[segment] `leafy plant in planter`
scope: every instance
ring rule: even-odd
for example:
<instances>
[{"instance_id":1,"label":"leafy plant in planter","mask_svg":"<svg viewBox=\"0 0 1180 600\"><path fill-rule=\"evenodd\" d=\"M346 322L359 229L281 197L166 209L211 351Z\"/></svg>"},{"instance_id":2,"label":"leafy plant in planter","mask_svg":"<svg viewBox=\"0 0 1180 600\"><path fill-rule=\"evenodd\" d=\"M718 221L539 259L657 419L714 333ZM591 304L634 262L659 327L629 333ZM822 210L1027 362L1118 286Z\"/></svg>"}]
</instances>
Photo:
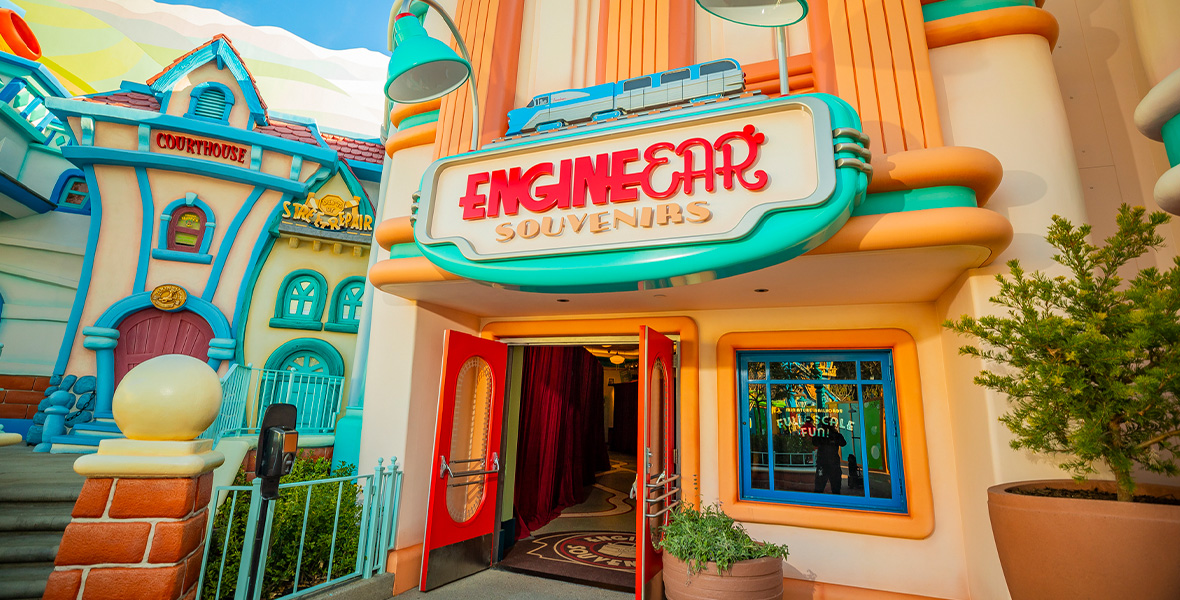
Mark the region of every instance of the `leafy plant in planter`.
<instances>
[{"instance_id":1,"label":"leafy plant in planter","mask_svg":"<svg viewBox=\"0 0 1180 600\"><path fill-rule=\"evenodd\" d=\"M689 505L683 505L670 515L669 522L662 530L663 538L656 546L664 551L664 582L666 595L672 600L684 597L705 598L779 599L782 595L782 560L788 557L788 546L753 541L743 527L723 512L719 506L707 506L699 510Z\"/></svg>"},{"instance_id":2,"label":"leafy plant in planter","mask_svg":"<svg viewBox=\"0 0 1180 600\"><path fill-rule=\"evenodd\" d=\"M1132 501L1136 487L1133 474L1136 465L1150 472L1177 475L1177 438L1180 434L1180 258L1171 269L1144 268L1127 282L1118 275L1121 268L1164 242L1155 229L1170 219L1164 212L1147 215L1142 207L1121 206L1117 219L1118 231L1100 247L1087 242L1090 225L1076 226L1056 215L1046 238L1059 252L1052 258L1069 270L1070 276L1050 276L1041 272L1027 273L1016 259L1008 263L1010 274L996 276L1000 289L990 301L1007 309L1006 316L962 317L943 326L983 341L982 346L964 345L959 352L1004 366L1002 373L985 370L975 377L975 383L1007 395L1012 409L1000 419L1014 435L1012 447L1067 455L1061 466L1079 481L1096 472L1095 464L1104 463L1116 477L1118 501Z\"/></svg>"}]
</instances>

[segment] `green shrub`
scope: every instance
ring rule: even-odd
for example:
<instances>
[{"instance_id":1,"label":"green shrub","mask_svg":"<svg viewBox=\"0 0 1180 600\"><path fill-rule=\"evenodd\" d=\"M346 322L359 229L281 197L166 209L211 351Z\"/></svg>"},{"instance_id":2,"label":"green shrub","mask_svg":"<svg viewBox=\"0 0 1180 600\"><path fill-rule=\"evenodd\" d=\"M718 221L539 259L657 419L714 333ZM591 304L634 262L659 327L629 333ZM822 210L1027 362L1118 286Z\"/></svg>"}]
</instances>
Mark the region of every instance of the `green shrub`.
<instances>
[{"instance_id":1,"label":"green shrub","mask_svg":"<svg viewBox=\"0 0 1180 600\"><path fill-rule=\"evenodd\" d=\"M982 344L961 346L959 353L984 360L985 367L974 380L977 384L1006 395L1012 408L1000 419L1013 434L1012 447L1061 455L1061 466L1079 480L1097 472L1095 464L1105 464L1116 477L1119 501L1133 500L1135 468L1171 476L1179 474L1180 439L1180 257L1166 270L1144 268L1125 281L1118 274L1165 241L1154 230L1170 220L1164 213L1147 214L1142 207L1121 206L1117 219L1118 231L1100 246L1090 243L1090 225L1076 226L1056 215L1045 239L1059 251L1052 258L1068 270L1069 275L1051 276L1039 271L1027 273L1016 259L1008 262L1009 274L996 276L1000 291L989 300L1007 314L945 321L944 327L977 338Z\"/></svg>"},{"instance_id":2,"label":"green shrub","mask_svg":"<svg viewBox=\"0 0 1180 600\"><path fill-rule=\"evenodd\" d=\"M362 511L359 501L361 490L354 482L346 481L283 489L281 498L270 503L274 515L261 598L273 599L293 592L297 562L299 566L299 588L304 589L327 581L329 557L333 580L356 569ZM232 494L218 508L211 537L207 542L210 546L201 599L233 598L242 559L243 540L247 526L250 492L239 492L236 506L231 516ZM324 458L302 459L295 460L291 473L281 479L281 483L304 482L355 474L355 467L348 465L332 470L330 461ZM301 560L299 554L305 507L308 511ZM239 471L233 485L249 485L244 471ZM218 587L218 574L221 567L223 546L225 550L225 570ZM332 556L334 523L336 527L335 552ZM247 558L252 544L247 546Z\"/></svg>"},{"instance_id":3,"label":"green shrub","mask_svg":"<svg viewBox=\"0 0 1180 600\"><path fill-rule=\"evenodd\" d=\"M719 505L707 506L700 510L688 504L684 504L671 513L669 524L663 528L663 539L656 547L671 554L688 565L690 573L697 573L703 570L709 562L716 563L719 573L729 570L733 564L740 561L770 557L788 558L788 546L754 541L740 524L723 512Z\"/></svg>"}]
</instances>

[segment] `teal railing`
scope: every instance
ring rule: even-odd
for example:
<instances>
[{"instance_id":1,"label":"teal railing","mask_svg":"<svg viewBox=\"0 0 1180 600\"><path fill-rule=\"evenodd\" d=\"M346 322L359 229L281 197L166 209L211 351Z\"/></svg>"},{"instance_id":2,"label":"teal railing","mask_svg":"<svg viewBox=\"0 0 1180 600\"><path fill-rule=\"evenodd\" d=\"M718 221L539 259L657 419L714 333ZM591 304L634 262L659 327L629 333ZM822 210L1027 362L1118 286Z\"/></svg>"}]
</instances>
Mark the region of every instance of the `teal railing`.
<instances>
[{"instance_id":1,"label":"teal railing","mask_svg":"<svg viewBox=\"0 0 1180 600\"><path fill-rule=\"evenodd\" d=\"M221 380L223 396L222 403L217 420L199 437L213 440L215 444L224 436L257 434L257 425L268 406L275 403L290 403L297 407L296 430L302 434L314 434L333 433L344 396L344 377L318 374L254 368L250 365L233 364Z\"/></svg>"},{"instance_id":2,"label":"teal railing","mask_svg":"<svg viewBox=\"0 0 1180 600\"><path fill-rule=\"evenodd\" d=\"M393 545L401 493L402 473L394 458L387 466L380 461L372 474L335 477L279 485L281 499L270 503L271 510L263 524L262 547L254 588L249 590L250 570L241 566L251 556L262 504L259 478L249 486L219 486L214 491L213 498L222 500L210 505L216 512L209 521L196 598L200 600L226 599L257 600L264 596L276 600L296 598L354 578L368 578L385 571L386 558Z\"/></svg>"}]
</instances>

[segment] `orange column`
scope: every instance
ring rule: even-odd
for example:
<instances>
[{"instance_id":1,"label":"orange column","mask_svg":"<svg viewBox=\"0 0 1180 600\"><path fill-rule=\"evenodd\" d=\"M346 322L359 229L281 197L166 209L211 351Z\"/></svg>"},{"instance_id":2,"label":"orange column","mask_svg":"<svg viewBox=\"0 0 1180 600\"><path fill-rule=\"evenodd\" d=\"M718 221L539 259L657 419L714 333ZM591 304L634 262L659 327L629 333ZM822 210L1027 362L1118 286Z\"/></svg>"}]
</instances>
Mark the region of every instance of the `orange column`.
<instances>
[{"instance_id":1,"label":"orange column","mask_svg":"<svg viewBox=\"0 0 1180 600\"><path fill-rule=\"evenodd\" d=\"M611 82L688 65L693 63L693 23L695 3L691 0L603 0L600 9L596 83Z\"/></svg>"},{"instance_id":2,"label":"orange column","mask_svg":"<svg viewBox=\"0 0 1180 600\"><path fill-rule=\"evenodd\" d=\"M514 107L524 0L460 0L454 18L471 55L475 81L479 92L480 114L480 142L486 143L500 136L507 128L507 112ZM472 123L470 93L465 87L448 95L442 100L434 149L435 159L470 150Z\"/></svg>"},{"instance_id":3,"label":"orange column","mask_svg":"<svg viewBox=\"0 0 1180 600\"><path fill-rule=\"evenodd\" d=\"M853 106L861 116L864 131L871 137L874 162L886 154L942 146L942 141L920 0L826 0L824 8L830 25L828 39L818 36L824 32L816 27L811 28L813 52L817 54L817 76L822 71L821 80L830 76L835 78L834 92Z\"/></svg>"}]
</instances>

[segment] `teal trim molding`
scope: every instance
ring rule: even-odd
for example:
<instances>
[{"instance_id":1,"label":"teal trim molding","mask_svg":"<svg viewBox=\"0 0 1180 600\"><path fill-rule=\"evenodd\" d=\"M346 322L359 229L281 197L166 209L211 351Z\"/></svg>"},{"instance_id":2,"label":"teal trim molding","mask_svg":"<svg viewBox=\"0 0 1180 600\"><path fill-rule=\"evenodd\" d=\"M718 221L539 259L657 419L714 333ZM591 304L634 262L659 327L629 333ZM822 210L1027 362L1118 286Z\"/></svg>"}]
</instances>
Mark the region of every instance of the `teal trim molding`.
<instances>
[{"instance_id":1,"label":"teal trim molding","mask_svg":"<svg viewBox=\"0 0 1180 600\"><path fill-rule=\"evenodd\" d=\"M407 117L400 122L397 128L399 130L404 130L415 126L437 122L439 117L439 110L435 110L417 114Z\"/></svg>"},{"instance_id":2,"label":"teal trim molding","mask_svg":"<svg viewBox=\"0 0 1180 600\"><path fill-rule=\"evenodd\" d=\"M925 22L976 12L999 8L1019 6L1036 6L1035 0L943 0L921 5Z\"/></svg>"},{"instance_id":3,"label":"teal trim molding","mask_svg":"<svg viewBox=\"0 0 1180 600\"><path fill-rule=\"evenodd\" d=\"M257 186L239 209L226 231L219 246L217 256L209 275L202 296L205 300L211 301L214 296L219 285L222 272L229 254L233 246L237 241L238 233L245 219L252 211L265 189Z\"/></svg>"},{"instance_id":4,"label":"teal trim molding","mask_svg":"<svg viewBox=\"0 0 1180 600\"><path fill-rule=\"evenodd\" d=\"M101 230L102 214L101 194L97 185L93 167L88 165L83 168L89 191L90 223L86 247L81 270L81 274L71 310L53 372L55 374L64 374L66 369L87 297L92 277L96 250Z\"/></svg>"},{"instance_id":5,"label":"teal trim molding","mask_svg":"<svg viewBox=\"0 0 1180 600\"><path fill-rule=\"evenodd\" d=\"M139 249L140 255L137 262L136 275L133 291L144 291L146 287L146 280L148 269L148 259L152 236L151 215L155 214L153 197L146 169L137 167L135 170L142 203L141 238ZM164 239L164 234L162 230L160 239Z\"/></svg>"},{"instance_id":6,"label":"teal trim molding","mask_svg":"<svg viewBox=\"0 0 1180 600\"><path fill-rule=\"evenodd\" d=\"M284 363L293 356L302 353L313 353L323 359L325 368L329 371L325 375L344 376L344 362L338 350L332 345L322 340L311 338L298 338L284 343L275 350L266 361L264 368L270 370L283 370Z\"/></svg>"},{"instance_id":7,"label":"teal trim molding","mask_svg":"<svg viewBox=\"0 0 1180 600\"><path fill-rule=\"evenodd\" d=\"M853 212L853 216L860 216L913 211L918 210L953 207L977 207L978 205L974 190L960 186L940 186L936 187L868 194L866 198Z\"/></svg>"},{"instance_id":8,"label":"teal trim molding","mask_svg":"<svg viewBox=\"0 0 1180 600\"><path fill-rule=\"evenodd\" d=\"M63 121L68 117L77 117L83 120L90 119L92 126L95 119L105 122L132 125L146 124L156 131L165 130L202 136L242 145L256 145L268 150L291 155L301 155L310 160L323 164L330 164L337 159L337 153L330 148L290 140L253 131L249 131L223 124L165 114L152 113L137 109L70 99L50 98L45 105Z\"/></svg>"},{"instance_id":9,"label":"teal trim molding","mask_svg":"<svg viewBox=\"0 0 1180 600\"><path fill-rule=\"evenodd\" d=\"M208 254L199 254L165 249L153 248L151 251L151 258L159 260L163 260L177 262L184 262L198 264L211 264L213 257Z\"/></svg>"},{"instance_id":10,"label":"teal trim molding","mask_svg":"<svg viewBox=\"0 0 1180 600\"><path fill-rule=\"evenodd\" d=\"M208 264L212 262L212 257L209 252L216 227L214 210L206 203L198 198L196 193L188 192L185 197L173 201L164 208L159 216L158 232L156 249L161 251L158 256L154 249L151 256L164 260L175 260L186 262ZM206 217L200 248L194 253L168 249L168 229L173 213L181 207L195 207L202 211ZM189 258L173 258L178 255L185 255Z\"/></svg>"},{"instance_id":11,"label":"teal trim molding","mask_svg":"<svg viewBox=\"0 0 1180 600\"><path fill-rule=\"evenodd\" d=\"M1180 164L1180 114L1168 120L1161 128L1161 135L1170 165L1174 167Z\"/></svg>"},{"instance_id":12,"label":"teal trim molding","mask_svg":"<svg viewBox=\"0 0 1180 600\"><path fill-rule=\"evenodd\" d=\"M158 153L145 153L136 151L105 148L68 146L62 149L64 157L80 166L98 164L139 167L182 172L257 186L275 189L284 193L300 196L306 196L307 185L296 181L260 172L202 159Z\"/></svg>"}]
</instances>

